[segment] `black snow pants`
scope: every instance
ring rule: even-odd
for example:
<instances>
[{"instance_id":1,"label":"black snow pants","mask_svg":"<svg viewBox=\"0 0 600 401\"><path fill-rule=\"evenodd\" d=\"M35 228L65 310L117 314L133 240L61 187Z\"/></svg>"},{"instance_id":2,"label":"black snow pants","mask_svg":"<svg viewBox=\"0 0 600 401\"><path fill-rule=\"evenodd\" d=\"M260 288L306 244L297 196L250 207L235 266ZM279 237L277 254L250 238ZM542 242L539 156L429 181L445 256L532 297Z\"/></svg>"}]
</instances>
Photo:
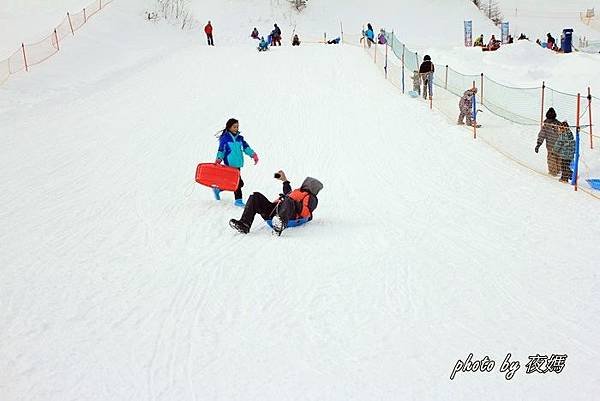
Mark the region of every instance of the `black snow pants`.
<instances>
[{"instance_id":1,"label":"black snow pants","mask_svg":"<svg viewBox=\"0 0 600 401\"><path fill-rule=\"evenodd\" d=\"M265 220L270 220L277 213L285 225L297 215L297 206L295 201L287 197L280 202L271 202L262 194L258 192L254 192L248 199L244 211L240 220L241 221L251 227L256 214L259 214Z\"/></svg>"}]
</instances>

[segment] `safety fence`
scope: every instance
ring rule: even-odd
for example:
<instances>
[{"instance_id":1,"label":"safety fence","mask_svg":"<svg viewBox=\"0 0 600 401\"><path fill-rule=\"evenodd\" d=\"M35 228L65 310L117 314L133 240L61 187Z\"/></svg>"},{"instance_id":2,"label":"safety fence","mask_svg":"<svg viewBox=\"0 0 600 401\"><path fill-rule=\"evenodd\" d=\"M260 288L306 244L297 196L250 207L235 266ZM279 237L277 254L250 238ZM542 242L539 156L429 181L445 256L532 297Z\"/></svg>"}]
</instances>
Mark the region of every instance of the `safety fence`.
<instances>
[{"instance_id":1,"label":"safety fence","mask_svg":"<svg viewBox=\"0 0 600 401\"><path fill-rule=\"evenodd\" d=\"M478 88L474 104L473 118L476 122L471 129L474 137L483 140L495 149L515 162L540 174L548 176L551 164L546 164L546 158L534 152L538 134L548 108L553 107L557 112L559 120L569 122L576 140L576 153L571 166L574 172L570 181L575 189L581 189L600 200L600 151L600 137L593 132L593 117L600 114L600 99L592 96L590 87L582 94L571 94L556 90L543 83L538 87L520 88L499 83L483 74L463 74L445 65L436 64L433 82L435 89L433 95L426 100L431 108L435 108L444 114L451 120L455 121L459 114L458 101L467 89ZM415 96L413 89L419 90L422 86L417 73L417 85L413 88L413 76L419 69L422 60L418 53L411 50L392 33L386 33L386 45L372 44L368 45L361 35L343 34L343 43L363 47L383 73L386 79L403 93ZM485 111L502 118L485 118L485 127L478 130L478 112ZM505 119L516 124L507 124Z\"/></svg>"},{"instance_id":2,"label":"safety fence","mask_svg":"<svg viewBox=\"0 0 600 401\"><path fill-rule=\"evenodd\" d=\"M68 12L62 22L52 30L52 32L44 38L34 43L26 44L22 43L21 47L5 60L0 61L0 85L4 82L12 75L24 71L29 71L32 67L45 61L60 51L63 41L71 37L97 13L114 0L95 0L80 11L74 14Z\"/></svg>"}]
</instances>

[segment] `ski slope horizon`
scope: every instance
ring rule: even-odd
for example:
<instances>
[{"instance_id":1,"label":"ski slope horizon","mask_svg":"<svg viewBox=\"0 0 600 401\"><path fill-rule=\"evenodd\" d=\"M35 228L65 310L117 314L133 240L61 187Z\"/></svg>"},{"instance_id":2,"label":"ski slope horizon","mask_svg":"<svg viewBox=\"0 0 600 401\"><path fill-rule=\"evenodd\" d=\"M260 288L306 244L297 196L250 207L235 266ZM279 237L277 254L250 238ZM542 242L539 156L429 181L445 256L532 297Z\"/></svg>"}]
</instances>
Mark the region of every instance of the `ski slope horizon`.
<instances>
[{"instance_id":1,"label":"ski slope horizon","mask_svg":"<svg viewBox=\"0 0 600 401\"><path fill-rule=\"evenodd\" d=\"M2 132L0 242L0 328L0 400L128 399L169 400L345 400L386 399L451 400L506 399L587 400L599 390L596 331L600 328L597 242L600 232L596 200L538 176L508 160L420 102L402 96L382 78L360 48L306 44L298 48L283 46L260 55L249 41L208 48L201 38L143 21L131 6L116 1L50 62L6 82L0 102ZM227 193L216 203L210 191L192 181L197 162L214 160L217 142L214 134L230 116L239 118L242 132L261 158L257 166L248 162L242 171L245 199L254 190L275 197L281 189L272 172L282 168L295 185L309 174L324 182L314 221L275 239L259 217L247 237L231 231L226 222L241 213ZM524 366L509 383L500 374L465 373L450 381L453 365L472 351L478 359L488 355L499 364L508 352ZM537 354L568 354L565 371L558 375L525 375L527 356Z\"/></svg>"}]
</instances>

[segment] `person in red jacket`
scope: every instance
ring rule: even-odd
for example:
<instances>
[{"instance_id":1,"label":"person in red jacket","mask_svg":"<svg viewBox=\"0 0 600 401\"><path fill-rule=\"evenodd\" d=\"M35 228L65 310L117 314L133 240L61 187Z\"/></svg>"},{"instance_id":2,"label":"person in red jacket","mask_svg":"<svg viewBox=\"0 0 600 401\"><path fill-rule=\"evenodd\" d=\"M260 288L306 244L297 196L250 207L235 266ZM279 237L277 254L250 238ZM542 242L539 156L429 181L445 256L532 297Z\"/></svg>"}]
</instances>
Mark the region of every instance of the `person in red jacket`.
<instances>
[{"instance_id":1,"label":"person in red jacket","mask_svg":"<svg viewBox=\"0 0 600 401\"><path fill-rule=\"evenodd\" d=\"M204 31L207 37L208 45L210 46L214 46L213 36L212 31L213 33L213 28L211 24L211 21L208 21L207 25L204 27Z\"/></svg>"},{"instance_id":2,"label":"person in red jacket","mask_svg":"<svg viewBox=\"0 0 600 401\"><path fill-rule=\"evenodd\" d=\"M318 204L317 196L323 186L320 181L310 177L305 179L300 188L293 190L284 172L280 170L274 176L283 182L283 192L278 199L272 202L266 198L263 194L256 192L251 195L246 203L244 211L239 220L231 219L229 223L232 228L244 234L248 233L257 213L265 220L272 219L273 230L279 234L286 228L289 220L296 219L304 219L308 221L312 220L313 212L316 208Z\"/></svg>"}]
</instances>

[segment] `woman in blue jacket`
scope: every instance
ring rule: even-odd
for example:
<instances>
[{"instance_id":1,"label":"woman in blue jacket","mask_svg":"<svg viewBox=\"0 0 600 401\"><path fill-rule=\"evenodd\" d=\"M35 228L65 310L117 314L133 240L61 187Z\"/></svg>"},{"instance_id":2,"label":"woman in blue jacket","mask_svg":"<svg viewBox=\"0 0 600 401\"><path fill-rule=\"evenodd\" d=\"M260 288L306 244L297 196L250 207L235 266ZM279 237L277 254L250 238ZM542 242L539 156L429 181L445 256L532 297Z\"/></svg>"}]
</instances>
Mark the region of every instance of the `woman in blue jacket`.
<instances>
[{"instance_id":1,"label":"woman in blue jacket","mask_svg":"<svg viewBox=\"0 0 600 401\"><path fill-rule=\"evenodd\" d=\"M233 167L239 169L244 166L244 161L243 157L244 153L254 160L254 164L258 163L259 159L256 153L243 138L239 131L239 121L233 118L227 121L226 126L219 138L219 145L215 163L219 164L222 162L227 166ZM241 188L245 185L240 175L238 187L234 192L235 199L234 204L240 207L244 207L245 205L242 199L242 192ZM220 201L220 190L216 189L214 191L216 199Z\"/></svg>"}]
</instances>

